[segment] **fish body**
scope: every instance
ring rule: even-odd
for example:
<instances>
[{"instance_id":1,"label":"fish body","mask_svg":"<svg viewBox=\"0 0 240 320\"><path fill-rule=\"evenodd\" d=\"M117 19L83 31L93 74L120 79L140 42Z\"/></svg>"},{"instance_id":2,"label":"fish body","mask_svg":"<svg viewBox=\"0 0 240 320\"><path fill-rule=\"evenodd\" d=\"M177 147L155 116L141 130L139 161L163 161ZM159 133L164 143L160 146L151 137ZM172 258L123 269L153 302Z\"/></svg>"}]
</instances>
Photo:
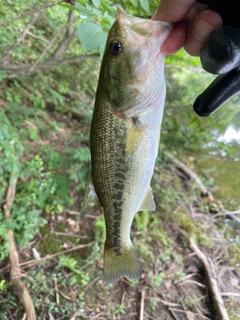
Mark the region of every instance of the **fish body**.
<instances>
[{"instance_id":1,"label":"fish body","mask_svg":"<svg viewBox=\"0 0 240 320\"><path fill-rule=\"evenodd\" d=\"M142 273L142 267L130 237L130 229L135 213L142 210L155 211L155 205L150 185L158 150L160 131L165 98L164 61L164 56L159 48L171 30L171 24L137 18L126 14L122 9L118 9L115 22L109 33L101 67L94 111L92 120L90 138L91 160L91 178L86 189L82 210L83 215L99 205L103 207L106 227L106 239L104 251L104 280L108 283L114 282L124 276L132 278L140 278Z\"/></svg>"}]
</instances>

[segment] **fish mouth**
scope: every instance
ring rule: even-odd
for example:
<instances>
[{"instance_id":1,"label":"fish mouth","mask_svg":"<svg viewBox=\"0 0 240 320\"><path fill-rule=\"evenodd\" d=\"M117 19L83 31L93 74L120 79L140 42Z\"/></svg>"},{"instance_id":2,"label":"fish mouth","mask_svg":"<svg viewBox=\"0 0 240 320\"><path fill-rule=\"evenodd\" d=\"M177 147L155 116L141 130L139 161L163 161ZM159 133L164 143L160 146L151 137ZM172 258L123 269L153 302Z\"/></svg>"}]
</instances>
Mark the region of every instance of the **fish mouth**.
<instances>
[{"instance_id":1,"label":"fish mouth","mask_svg":"<svg viewBox=\"0 0 240 320\"><path fill-rule=\"evenodd\" d=\"M143 46L146 42L151 43L151 47L160 49L160 47L170 32L174 24L168 22L149 20L132 16L126 13L122 8L118 8L116 14L116 19L120 27L124 33L128 35L127 38L130 44L136 42Z\"/></svg>"},{"instance_id":2,"label":"fish mouth","mask_svg":"<svg viewBox=\"0 0 240 320\"><path fill-rule=\"evenodd\" d=\"M116 18L119 23L120 26L124 28L128 28L140 35L146 37L150 37L154 34L159 32L161 29L161 33L165 28L171 30L173 24L169 22L158 21L152 20L148 20L129 15L123 9L119 7L117 10L116 14Z\"/></svg>"}]
</instances>

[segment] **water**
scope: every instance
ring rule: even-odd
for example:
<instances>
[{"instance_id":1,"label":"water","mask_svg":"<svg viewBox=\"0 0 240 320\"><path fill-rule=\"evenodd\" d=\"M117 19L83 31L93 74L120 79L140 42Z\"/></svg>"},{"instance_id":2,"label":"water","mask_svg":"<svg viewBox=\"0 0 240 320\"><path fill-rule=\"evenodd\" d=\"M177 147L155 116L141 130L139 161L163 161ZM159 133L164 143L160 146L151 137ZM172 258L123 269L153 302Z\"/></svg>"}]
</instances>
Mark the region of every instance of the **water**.
<instances>
[{"instance_id":1,"label":"water","mask_svg":"<svg viewBox=\"0 0 240 320\"><path fill-rule=\"evenodd\" d=\"M227 207L232 210L240 209L240 130L236 130L232 125L226 127L224 134L217 135L216 130L213 130L214 134L218 142L223 142L226 144L226 148L216 148L209 146L206 149L207 152L203 152L201 155L196 158L196 167L202 169L206 177L210 177L214 179L213 195L214 195L216 199L222 200Z\"/></svg>"},{"instance_id":2,"label":"water","mask_svg":"<svg viewBox=\"0 0 240 320\"><path fill-rule=\"evenodd\" d=\"M166 115L164 121L171 124L165 127L168 129L164 132L164 125L161 140L164 144L164 134L166 137L166 141L171 142L170 146L176 157L180 159L184 159L188 156L193 159L193 168L207 184L210 180L214 180L211 190L216 199L223 202L227 209L232 210L236 210L240 208L240 96L238 95L230 99L229 102L222 106L215 112L211 116L202 118L197 116L193 110L192 105L196 98L207 86L213 80L213 76L207 73L197 72L193 72L187 69L174 69L166 70L168 82L172 85L167 88L167 99L165 105ZM172 131L175 135L171 136Z\"/></svg>"},{"instance_id":3,"label":"water","mask_svg":"<svg viewBox=\"0 0 240 320\"><path fill-rule=\"evenodd\" d=\"M238 131L233 127L230 125L226 130L224 134L219 136L218 139L218 141L222 141L226 143L236 142L240 143L240 130Z\"/></svg>"}]
</instances>

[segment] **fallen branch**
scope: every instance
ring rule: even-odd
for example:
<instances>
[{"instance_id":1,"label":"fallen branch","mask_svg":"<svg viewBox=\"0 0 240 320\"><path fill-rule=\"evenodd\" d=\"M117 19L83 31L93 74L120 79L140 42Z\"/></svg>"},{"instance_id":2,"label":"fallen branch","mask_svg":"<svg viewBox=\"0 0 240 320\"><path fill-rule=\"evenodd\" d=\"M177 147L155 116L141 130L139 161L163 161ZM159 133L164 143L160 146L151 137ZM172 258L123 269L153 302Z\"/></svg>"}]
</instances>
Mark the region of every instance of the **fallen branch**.
<instances>
[{"instance_id":1,"label":"fallen branch","mask_svg":"<svg viewBox=\"0 0 240 320\"><path fill-rule=\"evenodd\" d=\"M189 179L193 179L198 186L199 186L200 190L203 195L208 197L210 201L214 201L215 199L211 192L207 189L200 179L197 174L183 163L177 159L175 159L172 155L168 154L167 155L169 160L189 178ZM227 210L222 206L220 206L221 210L220 212L212 216L214 218L221 216L228 216L229 218L238 222L240 222L240 219L235 216L239 214L240 214L240 211L232 211L232 212Z\"/></svg>"},{"instance_id":2,"label":"fallen branch","mask_svg":"<svg viewBox=\"0 0 240 320\"><path fill-rule=\"evenodd\" d=\"M10 271L10 277L12 282L13 288L14 293L18 295L24 307L27 319L28 320L36 320L36 316L35 311L31 297L25 285L21 279L21 272L19 262L18 254L17 250L13 231L10 229L8 230L9 244L9 249ZM6 197L6 202L3 207L4 215L5 219L9 221L16 190L17 178L11 178L8 187Z\"/></svg>"},{"instance_id":3,"label":"fallen branch","mask_svg":"<svg viewBox=\"0 0 240 320\"><path fill-rule=\"evenodd\" d=\"M168 301L162 299L158 297L147 297L144 299L148 300L155 301L167 306L172 307L179 307L180 305L181 304L173 303L172 303Z\"/></svg>"},{"instance_id":4,"label":"fallen branch","mask_svg":"<svg viewBox=\"0 0 240 320\"><path fill-rule=\"evenodd\" d=\"M216 218L222 216L227 216L232 219L237 220L235 221L240 222L240 218L239 218L235 216L240 214L240 211L239 210L233 211L229 211L223 208L223 207L221 208L222 210L216 214L213 215L213 218Z\"/></svg>"},{"instance_id":5,"label":"fallen branch","mask_svg":"<svg viewBox=\"0 0 240 320\"><path fill-rule=\"evenodd\" d=\"M67 249L57 253L50 255L45 256L45 257L38 259L31 260L20 263L19 266L22 267L30 265L34 265L44 261L53 259L57 257L58 256L71 252L75 251L79 249L85 248L94 244L95 244L95 241L87 244L85 244L79 245L72 248ZM5 267L0 270L0 274L1 274L8 270L9 268L10 267Z\"/></svg>"},{"instance_id":6,"label":"fallen branch","mask_svg":"<svg viewBox=\"0 0 240 320\"><path fill-rule=\"evenodd\" d=\"M39 70L45 71L45 70L49 71L49 69L58 66L74 63L78 63L79 61L83 61L89 59L97 59L99 58L99 54L90 54L88 55L74 56L74 57L58 60L50 59L38 64L37 66L38 67L33 69L33 65L31 64L16 65L12 64L8 64L6 65L0 64L1 70L5 71L7 74L5 78L8 79L13 79L17 77L29 75L33 75L34 74Z\"/></svg>"},{"instance_id":7,"label":"fallen branch","mask_svg":"<svg viewBox=\"0 0 240 320\"><path fill-rule=\"evenodd\" d=\"M145 296L145 288L143 288L141 294L141 298L140 313L140 318L138 319L143 320L144 320L144 312Z\"/></svg>"},{"instance_id":8,"label":"fallen branch","mask_svg":"<svg viewBox=\"0 0 240 320\"><path fill-rule=\"evenodd\" d=\"M222 320L229 320L228 314L225 308L224 303L222 299L221 293L219 290L215 274L215 272L211 264L203 253L198 247L192 238L190 238L190 246L191 248L195 253L198 258L202 263L205 271L207 280L207 284L211 293L211 297L213 301L215 309L218 315L217 319Z\"/></svg>"},{"instance_id":9,"label":"fallen branch","mask_svg":"<svg viewBox=\"0 0 240 320\"><path fill-rule=\"evenodd\" d=\"M168 158L176 167L182 171L187 175L189 179L193 179L198 185L202 194L208 197L210 201L214 201L214 198L211 192L209 191L208 190L202 182L201 180L195 172L188 167L186 165L169 154L167 154Z\"/></svg>"}]
</instances>

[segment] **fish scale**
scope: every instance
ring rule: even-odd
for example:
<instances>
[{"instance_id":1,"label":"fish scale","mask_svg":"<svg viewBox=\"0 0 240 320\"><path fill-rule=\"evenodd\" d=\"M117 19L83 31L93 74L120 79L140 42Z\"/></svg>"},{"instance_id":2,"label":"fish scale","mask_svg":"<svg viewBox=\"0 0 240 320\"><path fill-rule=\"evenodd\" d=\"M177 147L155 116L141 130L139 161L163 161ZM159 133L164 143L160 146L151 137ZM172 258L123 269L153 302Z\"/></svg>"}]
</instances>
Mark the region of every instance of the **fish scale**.
<instances>
[{"instance_id":1,"label":"fish scale","mask_svg":"<svg viewBox=\"0 0 240 320\"><path fill-rule=\"evenodd\" d=\"M93 183L100 202L103 207L107 226L107 244L119 250L120 248L120 236L119 234L122 208L121 206L122 202L120 200L118 195L120 194L122 200L124 189L124 182L128 169L128 163L123 160L123 156L125 145L123 141L126 140L126 135L127 129L121 124L121 120L114 115L114 111L106 97L102 98L100 92L100 98L97 93L96 100L100 100L99 105L102 103L103 108L98 108L94 111L92 123L91 138L92 176ZM117 221L117 227L114 226ZM113 199L110 203L109 199ZM109 105L108 108L105 106Z\"/></svg>"}]
</instances>

